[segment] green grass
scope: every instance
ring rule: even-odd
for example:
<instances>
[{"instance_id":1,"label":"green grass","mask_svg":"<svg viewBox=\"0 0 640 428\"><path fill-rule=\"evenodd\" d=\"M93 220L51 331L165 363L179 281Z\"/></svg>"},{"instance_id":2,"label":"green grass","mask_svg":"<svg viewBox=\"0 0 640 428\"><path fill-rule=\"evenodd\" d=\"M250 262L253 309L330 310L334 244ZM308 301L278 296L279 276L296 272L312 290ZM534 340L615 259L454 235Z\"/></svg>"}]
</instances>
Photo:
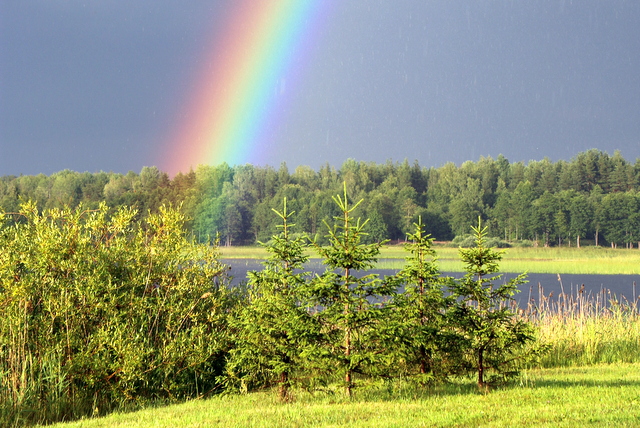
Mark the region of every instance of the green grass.
<instances>
[{"instance_id":1,"label":"green grass","mask_svg":"<svg viewBox=\"0 0 640 428\"><path fill-rule=\"evenodd\" d=\"M500 266L502 272L514 272L574 274L640 274L640 251L629 249L615 249L599 247L568 248L564 247L560 248L554 247L549 248L540 247L536 248L507 248ZM403 249L402 244L382 247L378 267L384 269L401 269L407 254ZM457 248L441 246L435 246L441 271L448 272L463 272L463 266L459 259ZM247 258L264 259L267 254L263 248L257 247L222 247L221 252L223 258ZM310 252L311 257L317 257L316 253Z\"/></svg>"},{"instance_id":2,"label":"green grass","mask_svg":"<svg viewBox=\"0 0 640 428\"><path fill-rule=\"evenodd\" d=\"M351 402L341 395L334 396L323 394L315 396L301 393L294 403L280 404L272 392L253 393L248 395L218 397L129 413L113 414L103 418L53 425L60 428L137 427L314 427L432 427L517 427L640 426L640 364L620 364L588 367L529 370L519 384L494 390L487 394L479 393L472 383L446 386L429 391L408 387L400 388L390 393L389 387L359 392Z\"/></svg>"},{"instance_id":3,"label":"green grass","mask_svg":"<svg viewBox=\"0 0 640 428\"><path fill-rule=\"evenodd\" d=\"M249 258L258 259L265 259L268 255L267 251L263 247L255 246L221 246L220 249L221 257L227 259L245 259Z\"/></svg>"},{"instance_id":4,"label":"green grass","mask_svg":"<svg viewBox=\"0 0 640 428\"><path fill-rule=\"evenodd\" d=\"M537 248L511 248L505 249L505 253L500 265L501 271L506 272L552 273L569 274L640 274L640 251L627 249L615 249L599 247L567 248L550 247L550 248L539 247ZM458 272L463 271L463 266L458 257L458 248L435 246L441 271ZM385 247L379 257L385 259L398 259L397 262L386 263L387 268L401 268L404 256L401 246Z\"/></svg>"}]
</instances>

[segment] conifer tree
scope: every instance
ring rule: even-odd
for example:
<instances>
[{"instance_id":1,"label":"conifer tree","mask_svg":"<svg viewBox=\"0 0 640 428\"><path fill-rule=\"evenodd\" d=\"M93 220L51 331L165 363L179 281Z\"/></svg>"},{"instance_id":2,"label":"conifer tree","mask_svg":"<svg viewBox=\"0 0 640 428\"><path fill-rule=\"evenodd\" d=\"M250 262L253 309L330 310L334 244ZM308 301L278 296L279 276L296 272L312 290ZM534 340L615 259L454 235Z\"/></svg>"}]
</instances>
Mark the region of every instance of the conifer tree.
<instances>
[{"instance_id":1,"label":"conifer tree","mask_svg":"<svg viewBox=\"0 0 640 428\"><path fill-rule=\"evenodd\" d=\"M480 388L485 389L489 384L486 376L488 371L492 371L494 380L504 380L517 374L519 363L533 355L526 346L534 341L533 326L516 316L514 294L518 291L517 286L525 282L526 274L522 274L503 283L498 264L504 252L486 247L487 229L478 218L478 227L472 227L475 238L475 247L459 250L460 256L465 266L466 276L452 284L452 294L456 299L455 307L450 313L451 323L460 334L460 339L467 354L467 370L477 373L477 381Z\"/></svg>"},{"instance_id":2,"label":"conifer tree","mask_svg":"<svg viewBox=\"0 0 640 428\"><path fill-rule=\"evenodd\" d=\"M425 232L425 227L420 216L418 222L414 224L414 232L407 235L408 241L405 245L405 250L411 254L406 257L405 267L389 280L394 282L399 287L404 287L404 291L396 296L392 305L394 315L385 322L388 352L394 360L406 362L409 373L415 373L416 368L422 381L441 379L447 374L446 361L447 348L454 342L449 341L445 320L445 311L452 301L444 296L443 289L450 279L442 277L437 264L436 253L432 247L433 238Z\"/></svg>"},{"instance_id":3,"label":"conifer tree","mask_svg":"<svg viewBox=\"0 0 640 428\"><path fill-rule=\"evenodd\" d=\"M381 245L385 242L366 244L361 243L367 221L361 222L360 218L354 219L352 214L362 200L350 206L345 183L343 196L338 195L333 198L342 215L334 217L335 223L332 227L327 222L329 246L323 248L314 240L314 245L327 267L326 271L313 282L313 298L319 309L318 318L321 323L327 352L325 360L326 366L333 373L338 372L343 376L346 395L351 396L354 385L354 373L365 373L367 366L374 365L379 355L377 344L374 339L376 323L382 318L385 308L380 303L380 299L391 294L392 286L384 283L374 274L363 274L375 266Z\"/></svg>"},{"instance_id":4,"label":"conifer tree","mask_svg":"<svg viewBox=\"0 0 640 428\"><path fill-rule=\"evenodd\" d=\"M231 324L237 329L236 346L232 351L228 364L228 384L238 380L243 390L261 386L279 385L279 398L284 401L291 399L290 392L291 386L296 383L296 377L304 367L306 355L312 350L318 334L317 324L304 304L304 289L307 279L302 266L309 259L305 252L305 239L301 237L294 237L289 229L295 225L288 222L294 212L287 212L287 201L285 197L282 212L272 210L281 218L280 233L272 237L272 241L263 245L270 254L262 271L249 273L249 304L242 309Z\"/></svg>"}]
</instances>

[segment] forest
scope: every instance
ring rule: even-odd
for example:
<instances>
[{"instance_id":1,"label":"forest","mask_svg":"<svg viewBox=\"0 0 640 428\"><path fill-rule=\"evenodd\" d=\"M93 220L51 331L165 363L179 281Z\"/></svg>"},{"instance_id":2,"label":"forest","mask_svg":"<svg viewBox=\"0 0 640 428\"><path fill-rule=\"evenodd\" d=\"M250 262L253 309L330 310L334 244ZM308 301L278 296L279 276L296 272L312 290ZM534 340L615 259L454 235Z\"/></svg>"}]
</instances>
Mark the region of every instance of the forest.
<instances>
[{"instance_id":1,"label":"forest","mask_svg":"<svg viewBox=\"0 0 640 428\"><path fill-rule=\"evenodd\" d=\"M404 241L418 218L422 218L428 232L437 240L463 242L471 225L480 217L499 246L517 245L562 246L601 245L632 248L640 243L640 160L630 163L617 150L612 156L595 148L578 154L569 161L552 162L547 158L537 161L511 162L500 154L496 159L485 157L458 165L448 163L438 167L421 167L417 161L374 163L348 159L338 169L326 164L317 171L307 166L298 166L291 172L285 163L278 167L246 165L200 165L194 170L171 177L154 166L142 168L141 173L87 172L62 171L49 175L0 176L0 208L6 212L16 212L23 201L33 201L39 210L64 207L94 209L104 202L113 209L124 206L136 208L140 220L167 205L181 206L188 219L186 226L192 238L204 244L218 237L223 245L249 245L268 240L275 231L277 220L271 213L287 198L291 209L296 211L298 232L318 237L319 242L326 242L323 223L339 214L332 198L346 184L348 193L356 200L364 200L354 215L369 219L367 242L379 242L383 240Z\"/></svg>"}]
</instances>

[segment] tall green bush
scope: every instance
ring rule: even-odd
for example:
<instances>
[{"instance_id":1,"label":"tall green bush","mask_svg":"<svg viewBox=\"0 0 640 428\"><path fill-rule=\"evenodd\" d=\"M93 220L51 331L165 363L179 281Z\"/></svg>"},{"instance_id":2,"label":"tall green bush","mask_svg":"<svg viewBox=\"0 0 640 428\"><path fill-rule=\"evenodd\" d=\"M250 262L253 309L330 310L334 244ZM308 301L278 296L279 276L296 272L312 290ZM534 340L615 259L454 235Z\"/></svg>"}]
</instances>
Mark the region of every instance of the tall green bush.
<instances>
[{"instance_id":1,"label":"tall green bush","mask_svg":"<svg viewBox=\"0 0 640 428\"><path fill-rule=\"evenodd\" d=\"M34 203L24 203L14 216L18 221L0 226L0 407L2 424L61 420L103 412L123 404L159 399L173 399L206 395L217 388L216 377L221 373L224 356L228 347L226 317L233 300L225 287L217 287L225 270L219 262L217 247L193 244L185 238L184 215L177 209L164 207L141 223L137 222L135 209L122 208L111 214L105 203L95 210L62 208L39 213Z\"/></svg>"},{"instance_id":2,"label":"tall green bush","mask_svg":"<svg viewBox=\"0 0 640 428\"><path fill-rule=\"evenodd\" d=\"M325 247L315 243L316 248L328 269L314 280L312 286L312 301L320 308L317 316L322 326L325 353L324 362L328 372L340 374L343 378L343 382L347 395L351 396L355 381L354 374L366 374L370 370L375 370L378 363L383 357L377 338L377 325L389 309L380 302L382 297L391 295L395 290L393 284L384 282L375 274L365 273L374 267L382 242L367 244L361 243L366 223L353 218L353 212L363 200L351 205L348 200L346 183L342 196L338 195L333 198L342 215L334 217L335 223L332 227L327 222L329 245Z\"/></svg>"},{"instance_id":3,"label":"tall green bush","mask_svg":"<svg viewBox=\"0 0 640 428\"><path fill-rule=\"evenodd\" d=\"M394 276L387 279L403 291L396 295L390 305L391 315L384 319L380 327L381 332L385 337L390 363L394 365L396 370L403 370L408 376L418 376L421 382L443 381L451 370L452 346L457 342L452 339L450 329L447 324L446 313L453 303L450 297L445 297L444 289L451 279L442 276L439 270L431 236L425 232L425 226L420 218L414 225L414 232L408 234L408 241L404 246L408 254L403 268Z\"/></svg>"}]
</instances>

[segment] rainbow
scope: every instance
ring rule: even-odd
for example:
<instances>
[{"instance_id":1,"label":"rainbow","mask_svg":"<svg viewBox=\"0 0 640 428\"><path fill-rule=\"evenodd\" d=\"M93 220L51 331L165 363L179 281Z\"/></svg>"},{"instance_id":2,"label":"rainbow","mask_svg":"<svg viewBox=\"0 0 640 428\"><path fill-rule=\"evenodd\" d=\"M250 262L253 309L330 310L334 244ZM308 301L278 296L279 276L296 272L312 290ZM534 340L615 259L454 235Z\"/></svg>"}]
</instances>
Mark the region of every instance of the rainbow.
<instances>
[{"instance_id":1,"label":"rainbow","mask_svg":"<svg viewBox=\"0 0 640 428\"><path fill-rule=\"evenodd\" d=\"M180 111L180 118L170 139L162 168L169 173L186 172L200 164L219 164L223 162L233 165L258 161L272 142L275 127L286 119L285 106L291 99L291 87L299 83L305 62L304 57L311 49L312 43L329 3L325 0L232 0L229 4L221 31L216 32L209 58L205 59L185 108Z\"/></svg>"}]
</instances>

